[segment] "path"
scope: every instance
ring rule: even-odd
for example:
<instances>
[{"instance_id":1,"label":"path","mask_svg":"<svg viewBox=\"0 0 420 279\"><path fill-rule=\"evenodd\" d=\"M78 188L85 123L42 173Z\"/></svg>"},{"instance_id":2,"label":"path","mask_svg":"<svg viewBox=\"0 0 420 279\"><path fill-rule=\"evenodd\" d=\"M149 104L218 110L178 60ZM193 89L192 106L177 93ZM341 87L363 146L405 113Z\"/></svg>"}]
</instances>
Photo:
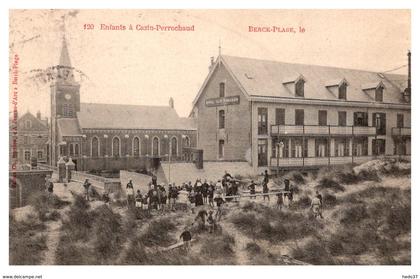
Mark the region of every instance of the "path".
<instances>
[{"instance_id":1,"label":"path","mask_svg":"<svg viewBox=\"0 0 420 279\"><path fill-rule=\"evenodd\" d=\"M237 265L246 265L250 264L249 262L248 253L247 255L246 247L249 242L248 240L247 242L247 237L243 235L240 231L236 229L232 223L224 222L222 221L218 223L222 228L222 230L226 231L229 235L233 236L235 240L235 246L234 250L236 255Z\"/></svg>"},{"instance_id":2,"label":"path","mask_svg":"<svg viewBox=\"0 0 420 279\"><path fill-rule=\"evenodd\" d=\"M40 264L43 265L55 265L56 250L60 239L60 235L62 223L61 218L56 221L50 221L46 222L46 233L47 231L46 240L47 249L44 255L44 257ZM54 183L54 192L61 200L66 201L72 201L73 197L67 187L65 187L63 183ZM57 210L60 214L61 217L65 211L69 209L69 205L65 207Z\"/></svg>"}]
</instances>

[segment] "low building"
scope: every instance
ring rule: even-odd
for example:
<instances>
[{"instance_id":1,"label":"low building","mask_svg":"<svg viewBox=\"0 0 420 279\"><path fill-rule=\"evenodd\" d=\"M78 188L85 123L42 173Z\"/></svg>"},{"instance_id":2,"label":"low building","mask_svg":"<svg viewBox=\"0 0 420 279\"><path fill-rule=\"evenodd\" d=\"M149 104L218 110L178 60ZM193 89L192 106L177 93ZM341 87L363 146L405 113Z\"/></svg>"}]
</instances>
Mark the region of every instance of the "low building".
<instances>
[{"instance_id":1,"label":"low building","mask_svg":"<svg viewBox=\"0 0 420 279\"><path fill-rule=\"evenodd\" d=\"M174 100L170 98L168 106L147 106L89 103L80 103L80 84L75 81L66 42L64 39L61 53L57 78L51 84L51 162L55 167L60 157L71 158L76 165L76 170L114 170L148 168L150 161L170 160L174 161L183 160L184 149L188 149L196 146L196 127L193 119L179 117L174 107Z\"/></svg>"},{"instance_id":2,"label":"low building","mask_svg":"<svg viewBox=\"0 0 420 279\"><path fill-rule=\"evenodd\" d=\"M27 112L17 119L17 135L13 134L14 129L9 129L10 138L9 151L9 158L11 163L13 160L18 164L27 164L31 163L31 158L36 158L38 162L44 163L48 163L48 133L49 129L48 120L41 118L41 113L37 112L36 116L29 112ZM13 139L16 139L16 143L14 147L13 143Z\"/></svg>"},{"instance_id":3,"label":"low building","mask_svg":"<svg viewBox=\"0 0 420 279\"><path fill-rule=\"evenodd\" d=\"M256 171L296 168L318 168L323 166L364 162L376 156L390 156L409 157L411 150L411 110L410 99L411 83L408 76L320 66L297 64L221 55L211 64L209 73L195 99L190 116L197 120L198 148L203 149L204 161L248 161Z\"/></svg>"}]
</instances>

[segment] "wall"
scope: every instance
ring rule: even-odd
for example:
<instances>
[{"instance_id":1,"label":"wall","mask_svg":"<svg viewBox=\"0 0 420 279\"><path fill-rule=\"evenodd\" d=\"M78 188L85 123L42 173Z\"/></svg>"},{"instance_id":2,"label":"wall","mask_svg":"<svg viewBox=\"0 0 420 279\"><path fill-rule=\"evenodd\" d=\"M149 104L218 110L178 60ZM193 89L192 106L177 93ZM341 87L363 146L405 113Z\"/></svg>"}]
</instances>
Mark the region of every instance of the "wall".
<instances>
[{"instance_id":1,"label":"wall","mask_svg":"<svg viewBox=\"0 0 420 279\"><path fill-rule=\"evenodd\" d=\"M198 118L198 148L203 149L204 160L219 160L218 156L219 150L218 143L222 138L225 142L225 155L223 160L246 160L246 154L250 147L250 107L249 103L236 83L222 63L213 73L196 104L194 109ZM240 95L240 104L228 105L216 107L207 107L205 104L206 99L219 97L219 83L225 82L225 97ZM225 129L219 129L218 116L221 109L225 109Z\"/></svg>"}]
</instances>

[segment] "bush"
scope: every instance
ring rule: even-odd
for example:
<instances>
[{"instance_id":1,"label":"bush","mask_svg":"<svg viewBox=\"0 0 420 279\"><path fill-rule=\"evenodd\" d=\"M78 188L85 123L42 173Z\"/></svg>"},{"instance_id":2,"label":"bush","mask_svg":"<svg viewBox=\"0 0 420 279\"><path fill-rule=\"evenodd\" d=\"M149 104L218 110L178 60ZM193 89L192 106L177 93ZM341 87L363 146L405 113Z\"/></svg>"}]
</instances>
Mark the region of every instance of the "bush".
<instances>
[{"instance_id":1,"label":"bush","mask_svg":"<svg viewBox=\"0 0 420 279\"><path fill-rule=\"evenodd\" d=\"M285 177L286 178L293 181L295 183L299 184L303 184L305 183L305 179L302 173L297 171L293 171L286 174Z\"/></svg>"},{"instance_id":2,"label":"bush","mask_svg":"<svg viewBox=\"0 0 420 279\"><path fill-rule=\"evenodd\" d=\"M42 191L40 192L36 192L32 194L29 198L29 202L28 203L33 206L38 215L40 219L41 220L43 221L52 220L46 216L52 209L59 209L65 206L70 204L70 202L64 201L60 199L57 195L45 192L46 191Z\"/></svg>"},{"instance_id":3,"label":"bush","mask_svg":"<svg viewBox=\"0 0 420 279\"><path fill-rule=\"evenodd\" d=\"M120 214L113 212L107 205L103 205L95 210L95 217L92 229L93 234L94 238L93 245L95 253L96 258L102 260L106 260L114 253L120 249L122 242L122 233L121 218Z\"/></svg>"},{"instance_id":4,"label":"bush","mask_svg":"<svg viewBox=\"0 0 420 279\"><path fill-rule=\"evenodd\" d=\"M22 222L17 222L11 215L9 218L9 265L34 265L39 264L43 253L47 249L46 242L46 237L42 233L45 228L44 224L39 222L37 218L28 219L28 221Z\"/></svg>"},{"instance_id":5,"label":"bush","mask_svg":"<svg viewBox=\"0 0 420 279\"><path fill-rule=\"evenodd\" d=\"M260 254L262 250L260 246L254 242L249 242L248 244L247 242L246 248L245 248L248 253L252 256L254 256Z\"/></svg>"},{"instance_id":6,"label":"bush","mask_svg":"<svg viewBox=\"0 0 420 279\"><path fill-rule=\"evenodd\" d=\"M233 237L227 234L217 234L219 235L214 235L206 241L203 244L199 253L213 260L221 259L225 260L228 258L232 258L234 255L233 245L236 243ZM230 263L224 262L219 263L222 264L228 264Z\"/></svg>"},{"instance_id":7,"label":"bush","mask_svg":"<svg viewBox=\"0 0 420 279\"><path fill-rule=\"evenodd\" d=\"M325 194L323 199L323 203L326 208L331 208L337 205L337 199L335 195L327 193L328 194Z\"/></svg>"},{"instance_id":8,"label":"bush","mask_svg":"<svg viewBox=\"0 0 420 279\"><path fill-rule=\"evenodd\" d=\"M141 242L146 246L168 246L175 241L172 236L170 236L169 232L174 231L176 227L172 220L168 218L160 218L162 219L155 220L150 223L144 234L140 236Z\"/></svg>"},{"instance_id":9,"label":"bush","mask_svg":"<svg viewBox=\"0 0 420 279\"><path fill-rule=\"evenodd\" d=\"M350 207L346 209L344 209L342 218L340 219L340 223L342 224L349 225L353 225L357 223L359 223L364 219L365 219L369 217L366 206L363 204L358 204Z\"/></svg>"},{"instance_id":10,"label":"bush","mask_svg":"<svg viewBox=\"0 0 420 279\"><path fill-rule=\"evenodd\" d=\"M290 205L290 209L294 210L297 209L305 209L310 207L311 203L311 199L306 195L301 197L300 198L300 199L295 202L294 202Z\"/></svg>"},{"instance_id":11,"label":"bush","mask_svg":"<svg viewBox=\"0 0 420 279\"><path fill-rule=\"evenodd\" d=\"M316 188L320 190L330 189L336 192L340 191L342 192L346 189L334 180L326 177L325 177L323 178L322 178Z\"/></svg>"},{"instance_id":12,"label":"bush","mask_svg":"<svg viewBox=\"0 0 420 279\"><path fill-rule=\"evenodd\" d=\"M292 250L292 256L297 259L311 264L320 265L331 265L336 264L334 259L329 252L322 240L321 241L319 238L311 240L306 244L302 247L298 247Z\"/></svg>"}]
</instances>

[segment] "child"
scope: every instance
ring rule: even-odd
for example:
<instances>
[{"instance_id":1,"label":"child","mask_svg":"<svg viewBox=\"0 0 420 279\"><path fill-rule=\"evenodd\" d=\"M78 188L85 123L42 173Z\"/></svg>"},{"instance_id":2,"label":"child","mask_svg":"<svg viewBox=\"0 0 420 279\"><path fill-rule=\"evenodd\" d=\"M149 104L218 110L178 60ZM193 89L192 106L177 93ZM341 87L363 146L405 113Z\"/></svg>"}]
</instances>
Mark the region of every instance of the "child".
<instances>
[{"instance_id":1,"label":"child","mask_svg":"<svg viewBox=\"0 0 420 279\"><path fill-rule=\"evenodd\" d=\"M188 227L186 227L182 233L181 232L180 239L182 238L184 245L185 250L189 250L191 246L191 241L192 237L190 231L189 232Z\"/></svg>"},{"instance_id":2,"label":"child","mask_svg":"<svg viewBox=\"0 0 420 279\"><path fill-rule=\"evenodd\" d=\"M216 221L213 217L213 212L211 209L208 213L208 216L207 221L209 225L209 232L211 233L215 232L216 226Z\"/></svg>"},{"instance_id":3,"label":"child","mask_svg":"<svg viewBox=\"0 0 420 279\"><path fill-rule=\"evenodd\" d=\"M188 195L189 205L192 213L194 214L195 204L195 194L192 190Z\"/></svg>"},{"instance_id":4,"label":"child","mask_svg":"<svg viewBox=\"0 0 420 279\"><path fill-rule=\"evenodd\" d=\"M283 205L283 196L280 192L278 195L277 193L277 199L276 208L281 210L281 209Z\"/></svg>"},{"instance_id":5,"label":"child","mask_svg":"<svg viewBox=\"0 0 420 279\"><path fill-rule=\"evenodd\" d=\"M142 196L140 190L137 190L137 193L135 197L135 207L137 208L141 208L142 206Z\"/></svg>"},{"instance_id":6,"label":"child","mask_svg":"<svg viewBox=\"0 0 420 279\"><path fill-rule=\"evenodd\" d=\"M217 208L216 214L215 217L217 221L219 221L221 220L222 212L222 206L224 202L225 204L225 202L222 197L221 197L219 193L214 200L216 202Z\"/></svg>"}]
</instances>

